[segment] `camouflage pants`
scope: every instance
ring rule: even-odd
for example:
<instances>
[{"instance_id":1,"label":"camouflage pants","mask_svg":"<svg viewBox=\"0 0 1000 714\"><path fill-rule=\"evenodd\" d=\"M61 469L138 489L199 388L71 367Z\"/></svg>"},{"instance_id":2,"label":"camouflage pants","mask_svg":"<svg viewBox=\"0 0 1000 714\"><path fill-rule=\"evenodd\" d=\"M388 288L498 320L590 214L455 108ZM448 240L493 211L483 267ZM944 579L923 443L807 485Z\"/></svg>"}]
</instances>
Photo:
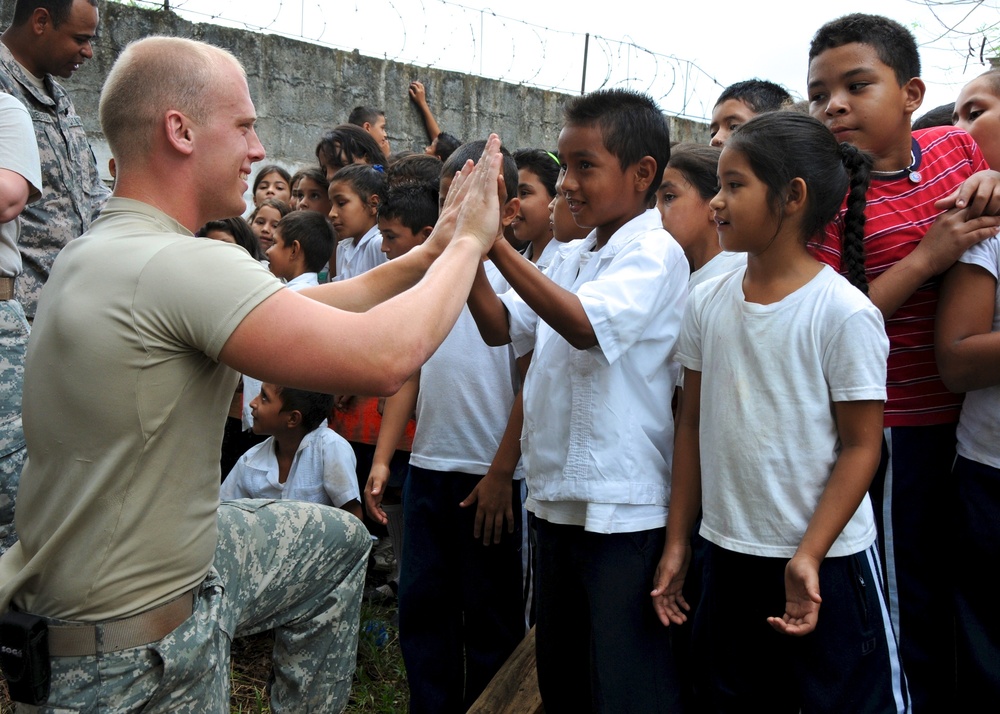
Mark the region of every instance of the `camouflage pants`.
<instances>
[{"instance_id":1,"label":"camouflage pants","mask_svg":"<svg viewBox=\"0 0 1000 714\"><path fill-rule=\"evenodd\" d=\"M370 538L360 521L340 510L309 503L255 500L224 502L219 509L219 541L212 570L200 587L193 615L168 636L150 645L92 657L52 658L52 695L42 709L19 704L17 712L115 712L228 713L230 709L230 646L232 637L275 629L274 682L271 693L272 712L341 712L347 705L355 666L361 602Z\"/></svg>"},{"instance_id":2,"label":"camouflage pants","mask_svg":"<svg viewBox=\"0 0 1000 714\"><path fill-rule=\"evenodd\" d=\"M17 540L14 530L14 514L17 489L25 455L25 444L21 416L21 403L25 352L29 331L23 310L17 300L0 301L0 556Z\"/></svg>"}]
</instances>

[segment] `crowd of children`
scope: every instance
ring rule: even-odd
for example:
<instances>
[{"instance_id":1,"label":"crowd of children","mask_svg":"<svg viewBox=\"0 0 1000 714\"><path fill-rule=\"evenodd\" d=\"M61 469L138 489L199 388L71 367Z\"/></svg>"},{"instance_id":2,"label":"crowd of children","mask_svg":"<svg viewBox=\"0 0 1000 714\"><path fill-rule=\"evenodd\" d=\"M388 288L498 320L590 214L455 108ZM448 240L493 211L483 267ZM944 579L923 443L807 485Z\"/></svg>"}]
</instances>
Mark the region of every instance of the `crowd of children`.
<instances>
[{"instance_id":1,"label":"crowd of children","mask_svg":"<svg viewBox=\"0 0 1000 714\"><path fill-rule=\"evenodd\" d=\"M414 712L465 712L531 627L535 624L538 685L547 712L967 712L1000 695L1000 622L982 569L1000 555L1000 173L1000 69L966 85L940 126L912 127L924 93L917 48L909 30L881 16L854 14L824 24L810 43L806 101L795 104L785 88L757 78L726 87L712 111L710 146L670 143L666 118L647 96L622 89L596 92L567 102L558 147L505 151L497 240L474 283L467 308L438 352L391 398L311 394L245 378L230 415L221 496L308 499L354 512L385 545L375 563L390 574L379 596L398 599L400 638ZM408 88L432 141L425 154L390 154L384 111L362 106L318 142L315 165L292 174L272 164L256 174L251 218L209 223L202 235L242 245L294 289L362 275L430 239L455 172L481 154L485 142L461 143L439 129L419 81Z\"/></svg>"}]
</instances>

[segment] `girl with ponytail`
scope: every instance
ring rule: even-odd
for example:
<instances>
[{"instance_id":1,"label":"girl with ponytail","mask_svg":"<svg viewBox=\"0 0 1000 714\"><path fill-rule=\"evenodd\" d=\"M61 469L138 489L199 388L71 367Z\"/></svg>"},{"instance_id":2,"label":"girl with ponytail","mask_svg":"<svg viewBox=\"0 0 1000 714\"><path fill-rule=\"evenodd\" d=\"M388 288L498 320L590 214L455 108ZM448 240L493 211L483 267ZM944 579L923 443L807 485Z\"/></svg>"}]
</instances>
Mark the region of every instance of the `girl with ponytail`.
<instances>
[{"instance_id":1,"label":"girl with ponytail","mask_svg":"<svg viewBox=\"0 0 1000 714\"><path fill-rule=\"evenodd\" d=\"M683 594L691 531L701 508L700 534L709 541L701 599L694 614L693 640L697 693L705 710L791 712L904 711L906 694L891 627L881 595L874 516L867 490L880 459L888 343L881 314L867 298L862 241L870 159L853 147L839 143L821 123L805 115L779 112L757 116L736 129L719 158L719 192L711 201L722 250L747 252L747 267L698 286L691 293L676 354L684 369L684 393L677 421L667 539L651 593L660 619L667 626L686 622L690 608ZM843 224L854 286L810 255L805 244L837 216L846 193L848 208Z\"/></svg>"}]
</instances>

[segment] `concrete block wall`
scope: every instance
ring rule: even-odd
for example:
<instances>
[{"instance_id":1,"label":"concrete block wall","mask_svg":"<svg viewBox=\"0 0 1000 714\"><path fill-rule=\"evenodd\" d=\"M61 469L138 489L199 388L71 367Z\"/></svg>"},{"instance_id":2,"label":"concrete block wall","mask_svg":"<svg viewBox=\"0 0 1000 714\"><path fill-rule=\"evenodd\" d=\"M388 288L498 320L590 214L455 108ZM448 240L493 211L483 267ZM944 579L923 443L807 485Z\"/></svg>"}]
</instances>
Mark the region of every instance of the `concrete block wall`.
<instances>
[{"instance_id":1,"label":"concrete block wall","mask_svg":"<svg viewBox=\"0 0 1000 714\"><path fill-rule=\"evenodd\" d=\"M149 35L160 34L198 39L230 49L244 64L259 118L258 132L268 152L268 159L294 169L315 162L314 149L323 131L343 122L355 105L370 105L385 110L392 150L421 150L428 142L418 113L408 97L407 89L412 79L424 82L431 107L441 128L463 139L484 138L490 131L498 131L508 147L555 147L561 123L561 108L571 95L502 82L466 74L419 67L338 50L288 38L203 23L191 23L171 12L102 1L100 37L94 48L94 57L65 83L83 120L100 166L105 173L110 154L99 125L97 106L103 80L119 53L130 42ZM673 141L707 141L707 125L669 116ZM14 2L4 2L0 11L0 27L8 26Z\"/></svg>"}]
</instances>

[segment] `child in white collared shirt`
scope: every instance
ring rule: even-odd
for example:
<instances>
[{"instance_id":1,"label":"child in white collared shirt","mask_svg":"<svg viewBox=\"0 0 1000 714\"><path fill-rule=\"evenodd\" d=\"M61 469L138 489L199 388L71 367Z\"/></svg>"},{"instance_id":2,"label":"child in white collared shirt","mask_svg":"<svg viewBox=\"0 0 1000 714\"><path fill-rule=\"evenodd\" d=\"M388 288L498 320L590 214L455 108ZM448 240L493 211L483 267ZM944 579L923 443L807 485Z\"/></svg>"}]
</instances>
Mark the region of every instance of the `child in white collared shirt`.
<instances>
[{"instance_id":1,"label":"child in white collared shirt","mask_svg":"<svg viewBox=\"0 0 1000 714\"><path fill-rule=\"evenodd\" d=\"M355 462L353 451L345 440L327 427L326 418L332 406L332 396L263 383L259 395L252 400L255 433L269 435L268 439L253 447L240 458L222 484L220 498L224 500L243 498L262 498L309 501L341 508L360 518L361 512L360 499L354 474Z\"/></svg>"}]
</instances>

